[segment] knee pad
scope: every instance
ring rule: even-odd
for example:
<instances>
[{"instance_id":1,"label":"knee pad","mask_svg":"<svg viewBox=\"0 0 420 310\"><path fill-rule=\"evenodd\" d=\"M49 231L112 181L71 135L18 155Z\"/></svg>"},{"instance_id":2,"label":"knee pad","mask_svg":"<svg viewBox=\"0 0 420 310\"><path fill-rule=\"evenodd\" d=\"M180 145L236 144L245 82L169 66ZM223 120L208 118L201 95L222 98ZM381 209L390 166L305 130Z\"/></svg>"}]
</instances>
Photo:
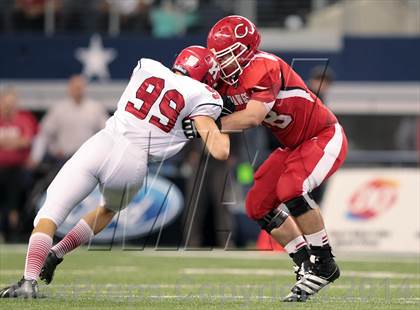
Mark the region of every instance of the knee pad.
<instances>
[{"instance_id":1,"label":"knee pad","mask_svg":"<svg viewBox=\"0 0 420 310\"><path fill-rule=\"evenodd\" d=\"M270 234L273 229L280 227L287 218L288 214L284 211L280 209L280 211L278 208L271 211L266 215L262 218L258 220L257 221L261 228L268 232Z\"/></svg>"},{"instance_id":2,"label":"knee pad","mask_svg":"<svg viewBox=\"0 0 420 310\"><path fill-rule=\"evenodd\" d=\"M292 216L297 217L304 214L310 210L315 209L318 207L317 203L313 200L309 193L303 195L285 202L284 203Z\"/></svg>"}]
</instances>

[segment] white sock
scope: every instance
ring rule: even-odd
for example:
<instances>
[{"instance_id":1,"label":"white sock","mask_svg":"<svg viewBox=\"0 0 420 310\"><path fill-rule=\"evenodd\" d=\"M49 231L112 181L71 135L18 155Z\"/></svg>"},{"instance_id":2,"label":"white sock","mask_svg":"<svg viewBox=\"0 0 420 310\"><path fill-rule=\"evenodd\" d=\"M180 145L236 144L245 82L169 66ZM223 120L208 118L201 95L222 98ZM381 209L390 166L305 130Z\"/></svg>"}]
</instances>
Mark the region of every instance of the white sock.
<instances>
[{"instance_id":1,"label":"white sock","mask_svg":"<svg viewBox=\"0 0 420 310\"><path fill-rule=\"evenodd\" d=\"M317 246L321 247L327 245L328 245L328 237L326 232L324 228L320 231L312 234L306 235L305 236L305 237L310 246Z\"/></svg>"},{"instance_id":2,"label":"white sock","mask_svg":"<svg viewBox=\"0 0 420 310\"><path fill-rule=\"evenodd\" d=\"M288 254L292 254L296 253L299 249L307 245L307 243L303 236L299 236L297 237L288 243L287 243L285 247L284 247Z\"/></svg>"}]
</instances>

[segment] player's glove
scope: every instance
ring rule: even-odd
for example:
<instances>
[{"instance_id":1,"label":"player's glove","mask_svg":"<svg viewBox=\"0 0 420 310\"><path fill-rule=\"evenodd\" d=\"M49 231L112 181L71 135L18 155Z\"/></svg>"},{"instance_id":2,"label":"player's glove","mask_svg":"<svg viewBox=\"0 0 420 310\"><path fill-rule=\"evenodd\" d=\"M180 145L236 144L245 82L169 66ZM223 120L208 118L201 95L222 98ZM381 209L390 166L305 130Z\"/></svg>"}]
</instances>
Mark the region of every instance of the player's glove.
<instances>
[{"instance_id":1,"label":"player's glove","mask_svg":"<svg viewBox=\"0 0 420 310\"><path fill-rule=\"evenodd\" d=\"M196 138L200 138L200 135L195 126L194 120L193 119L185 118L182 122L182 127L185 135L187 139L191 140ZM221 121L219 117L215 122L219 130L221 130Z\"/></svg>"},{"instance_id":2,"label":"player's glove","mask_svg":"<svg viewBox=\"0 0 420 310\"><path fill-rule=\"evenodd\" d=\"M200 138L200 135L197 130L193 119L185 118L182 122L182 127L185 135L189 140L197 138ZM235 110L235 106L233 102L227 97L223 97L223 106L222 111L220 116L215 122L220 131L221 129L221 122L220 117L222 117L230 114L234 112Z\"/></svg>"},{"instance_id":3,"label":"player's glove","mask_svg":"<svg viewBox=\"0 0 420 310\"><path fill-rule=\"evenodd\" d=\"M197 138L201 137L200 136L195 126L194 120L193 119L185 118L182 122L182 127L185 135L187 139L191 140Z\"/></svg>"}]
</instances>

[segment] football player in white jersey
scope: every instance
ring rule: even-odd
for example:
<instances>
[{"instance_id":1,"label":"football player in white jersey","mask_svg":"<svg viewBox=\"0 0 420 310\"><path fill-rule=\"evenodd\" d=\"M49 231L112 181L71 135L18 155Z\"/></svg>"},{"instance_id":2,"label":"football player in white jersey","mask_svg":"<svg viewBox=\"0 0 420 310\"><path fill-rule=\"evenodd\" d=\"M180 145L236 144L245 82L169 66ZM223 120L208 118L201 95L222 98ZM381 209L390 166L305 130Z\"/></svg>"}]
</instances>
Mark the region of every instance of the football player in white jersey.
<instances>
[{"instance_id":1,"label":"football player in white jersey","mask_svg":"<svg viewBox=\"0 0 420 310\"><path fill-rule=\"evenodd\" d=\"M128 204L141 187L147 168L148 159L162 160L178 153L188 140L182 129L182 120L186 118L194 118L196 126L210 154L217 159L226 160L229 154L230 141L227 134L221 134L216 123L222 109L223 102L219 94L213 89L219 77L220 68L214 56L208 49L198 46L192 46L183 50L178 56L171 70L156 61L149 59L141 59L135 69L127 86L118 103L118 109L107 122L106 127L87 141L63 167L49 186L45 202L34 220L34 229L29 241L23 278L18 282L0 291L0 298L26 297L35 298L39 296L37 281L42 269L41 278L48 283L52 280L53 273L57 264L61 262L64 254L87 242L110 222L114 215ZM103 201L98 208L84 216L76 225L59 243L52 247L54 233L73 208L81 202L99 183Z\"/></svg>"}]
</instances>

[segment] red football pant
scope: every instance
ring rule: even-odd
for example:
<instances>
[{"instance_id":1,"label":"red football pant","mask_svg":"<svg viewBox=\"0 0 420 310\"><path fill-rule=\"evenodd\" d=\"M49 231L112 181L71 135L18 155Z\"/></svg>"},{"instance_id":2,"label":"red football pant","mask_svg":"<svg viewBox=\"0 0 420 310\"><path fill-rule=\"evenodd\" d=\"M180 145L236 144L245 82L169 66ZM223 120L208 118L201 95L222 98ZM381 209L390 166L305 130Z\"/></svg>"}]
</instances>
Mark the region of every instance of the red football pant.
<instances>
[{"instance_id":1,"label":"red football pant","mask_svg":"<svg viewBox=\"0 0 420 310\"><path fill-rule=\"evenodd\" d=\"M274 151L255 173L254 180L254 185L248 193L246 199L246 210L249 217L255 220L262 218L269 212L277 207L282 203L310 192L336 171L343 163L345 159L347 151L347 139L341 126L338 123L333 126L327 128L321 132L318 136L306 141L293 150L280 148Z\"/></svg>"}]
</instances>

